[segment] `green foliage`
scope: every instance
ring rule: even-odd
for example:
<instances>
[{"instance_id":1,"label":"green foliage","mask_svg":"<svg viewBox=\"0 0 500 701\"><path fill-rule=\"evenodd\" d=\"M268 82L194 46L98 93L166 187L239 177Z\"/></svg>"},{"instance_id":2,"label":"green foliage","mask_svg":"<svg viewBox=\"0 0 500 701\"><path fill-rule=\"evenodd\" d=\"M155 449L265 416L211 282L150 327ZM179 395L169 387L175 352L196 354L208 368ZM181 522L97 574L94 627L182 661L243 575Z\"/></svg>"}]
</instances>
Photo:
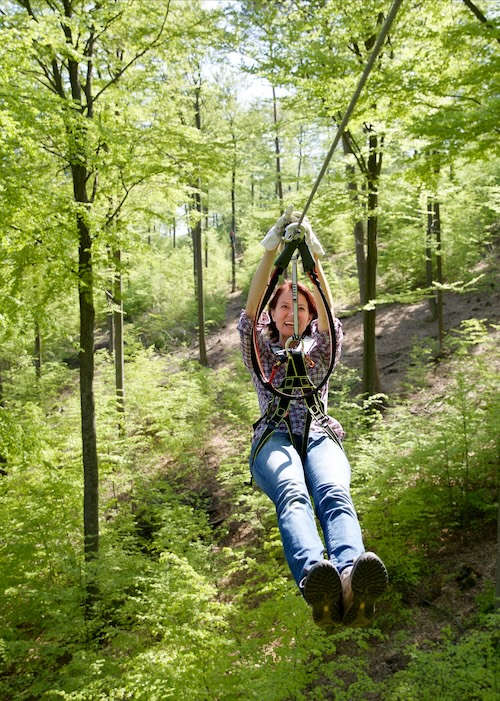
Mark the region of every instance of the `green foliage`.
<instances>
[{"instance_id":1,"label":"green foliage","mask_svg":"<svg viewBox=\"0 0 500 701\"><path fill-rule=\"evenodd\" d=\"M135 257L134 264L125 284L124 309L126 321L132 322L143 344L147 346L154 345L157 350L169 350L193 340L197 322L197 304L194 294L192 249L185 238L175 249L160 240L155 248L146 249ZM205 322L207 329L221 325L225 318L226 297L230 279L230 262L222 245L210 231L209 242L209 266L204 268Z\"/></svg>"},{"instance_id":2,"label":"green foliage","mask_svg":"<svg viewBox=\"0 0 500 701\"><path fill-rule=\"evenodd\" d=\"M472 537L495 518L498 405L495 348L485 321L471 320L447 340L448 359L429 370L432 347L415 348L406 384L413 403L397 401L381 416L356 398L357 374L340 365L330 383L330 407L347 431L346 448L353 467L352 488L368 547L378 551L389 566L392 588L379 605L378 630L339 630L329 637L312 625L308 608L292 584L283 556L273 505L261 492L247 486L250 427L259 412L254 390L236 352L223 369L214 372L187 359L197 326L190 237L178 231L175 249L168 234L200 176L207 213L208 267L204 270L207 329L223 324L230 277L229 238L233 165L239 286L246 289L261 250L257 242L279 214L275 172L275 127L270 103L240 104L231 85L205 74L207 54L214 72L218 49L244 37L252 47L254 67L288 92L279 99L277 121L285 201L303 205L333 134L332 116L346 107L379 12L379 3L354 1L346 11L334 2L283 2L279 12L267 2L239 3L239 19L224 37L220 7L213 14L196 1L172 0L165 26L162 3L128 2L72 3L73 15L60 20L58 3L8 3L0 15L0 299L0 583L0 697L18 699L260 699L407 699L494 698L496 636L490 583L485 583L460 639L445 629L436 640L407 646L412 615L406 600L438 567L434 556L459 534ZM494 244L498 213L497 160L493 152L496 60L490 28L468 16L465 6L402 7L401 20L365 91L350 129L365 153L364 121L386 136L378 206L380 295L410 296L425 284L425 207L429 194L441 201L445 281L460 284L473 279L486 249ZM75 366L78 344L76 211L91 225L98 327L104 330L109 309L105 296L115 270L109 255L119 246L126 318L125 417L117 417L112 360L106 351L96 352L96 419L100 468L101 553L94 563L83 562L80 411ZM364 178L344 172L347 161L337 153L309 213L326 250L325 269L341 307L358 303L352 225L365 215ZM392 642L404 641L410 660L406 668L380 681L371 660L396 628ZM72 60L81 71L80 85L94 91L93 115L75 110L65 74L58 92L56 67L64 73ZM74 207L69 166L86 166L88 203ZM449 379L422 402L414 386L428 387L445 366ZM37 379L32 362L35 329L42 336L42 374ZM201 76L202 130L193 127L193 95ZM89 33L95 38L92 81L87 80ZM346 189L347 181L358 185L357 204ZM88 583L94 584L93 598L85 597Z\"/></svg>"},{"instance_id":3,"label":"green foliage","mask_svg":"<svg viewBox=\"0 0 500 701\"><path fill-rule=\"evenodd\" d=\"M102 526L101 551L95 574L98 592L90 616L84 617L84 584L88 575L81 561L78 409L75 395L69 389L74 371L54 366L44 382L43 407L26 403L30 365L8 387L11 400L1 413L1 452L9 454L9 472L2 480L1 529L12 534L2 550L0 577L5 587L1 617L3 674L0 691L3 696L80 699L137 698L250 698L261 699L316 698L363 699L379 692L381 682L374 680L367 657L381 634L376 630L340 630L329 637L311 625L309 610L292 585L284 560L272 504L258 490L247 488L249 425L257 413L257 402L247 374L235 353L234 365L215 371L137 347L127 360L126 438L118 434L111 378L114 369L106 352L97 353L97 405L101 462ZM400 594L419 584L430 554L455 529L493 518L493 450L498 414L491 401L495 382L488 364L492 345L483 323L472 321L456 336L450 388L423 417L402 406L391 408L384 419L370 425L348 393L357 378L341 367L331 389L332 410L349 429L348 451L353 467L353 491L368 547L377 549L389 566L393 589L380 605L379 624L389 628L406 620ZM492 672L490 652L493 639L486 629L474 629L459 643L445 641L432 651L438 672L428 687L439 691L454 663L459 670L456 689L479 683L481 671L486 699ZM222 431L232 447L218 465L216 489L229 514L216 531L210 524L213 504L207 490L209 443ZM414 690L418 673L430 660L431 651L419 647L412 650L412 662L383 687L397 699ZM473 659L469 668L463 662L467 653ZM484 352L470 353L472 343Z\"/></svg>"},{"instance_id":4,"label":"green foliage","mask_svg":"<svg viewBox=\"0 0 500 701\"><path fill-rule=\"evenodd\" d=\"M467 632L458 639L446 638L439 644L428 643L422 650L416 647L409 651L411 660L406 670L397 672L385 688L384 697L390 701L424 701L438 696L446 701L453 701L458 698L480 699L484 701L493 701L497 695L497 684L500 667L498 659L498 651L499 637L498 632L499 614L493 614L487 620L483 629Z\"/></svg>"},{"instance_id":5,"label":"green foliage","mask_svg":"<svg viewBox=\"0 0 500 701\"><path fill-rule=\"evenodd\" d=\"M368 543L372 542L388 564L394 581L414 585L418 580L429 548L436 548L452 529L468 526L474 521L495 519L495 469L497 458L497 427L500 416L500 408L496 391L497 379L489 360L494 351L493 341L487 337L485 326L476 320L471 333L471 323L465 323L458 337L459 351L451 366L452 377L444 395L437 396L417 413L412 405L395 407L389 413L388 419L360 441L354 457L354 491ZM480 340L485 344L485 353L470 356L465 350Z\"/></svg>"}]
</instances>

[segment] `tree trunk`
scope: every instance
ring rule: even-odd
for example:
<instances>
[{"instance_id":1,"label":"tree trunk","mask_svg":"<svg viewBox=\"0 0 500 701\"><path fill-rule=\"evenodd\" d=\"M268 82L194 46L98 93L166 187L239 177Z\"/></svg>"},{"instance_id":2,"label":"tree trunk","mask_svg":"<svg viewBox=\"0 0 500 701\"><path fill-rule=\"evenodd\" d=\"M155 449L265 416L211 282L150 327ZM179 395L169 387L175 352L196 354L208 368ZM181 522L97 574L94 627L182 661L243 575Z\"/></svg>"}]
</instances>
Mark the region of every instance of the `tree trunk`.
<instances>
[{"instance_id":1,"label":"tree trunk","mask_svg":"<svg viewBox=\"0 0 500 701\"><path fill-rule=\"evenodd\" d=\"M198 318L199 358L200 364L204 366L208 365L206 349L203 283L202 250L201 234L202 226L202 215L201 182L200 178L198 178L193 196L194 208L197 214L197 218L196 223L192 230L194 254L195 281L197 302ZM195 126L201 132L201 107L200 103L201 83L201 79L195 90L194 113L195 111Z\"/></svg>"},{"instance_id":2,"label":"tree trunk","mask_svg":"<svg viewBox=\"0 0 500 701\"><path fill-rule=\"evenodd\" d=\"M202 221L202 211L200 187L199 182L197 191L193 194L194 208L198 214L197 222L193 228L192 232L194 248L195 270L196 272L195 281L198 316L199 359L201 365L206 366L208 365L206 350L204 305L203 286L202 247L201 237Z\"/></svg>"},{"instance_id":3,"label":"tree trunk","mask_svg":"<svg viewBox=\"0 0 500 701\"><path fill-rule=\"evenodd\" d=\"M207 194L203 201L204 226L204 251L205 257L204 262L205 268L208 268L208 254L209 250L208 241L208 229L209 225L208 218L208 214L209 210L208 205L208 191Z\"/></svg>"},{"instance_id":4,"label":"tree trunk","mask_svg":"<svg viewBox=\"0 0 500 701\"><path fill-rule=\"evenodd\" d=\"M273 116L275 131L275 143L276 165L276 194L279 200L280 214L283 214L284 210L283 199L283 191L281 173L280 146L278 127L277 104L276 92L274 86L272 87L273 105Z\"/></svg>"},{"instance_id":5,"label":"tree trunk","mask_svg":"<svg viewBox=\"0 0 500 701\"><path fill-rule=\"evenodd\" d=\"M105 290L106 308L106 324L108 332L108 344L107 346L109 355L113 357L114 347L114 327L113 304L113 274L111 274L111 278L109 282L109 287ZM107 251L109 266L112 271L114 266L112 253L109 246L107 246Z\"/></svg>"},{"instance_id":6,"label":"tree trunk","mask_svg":"<svg viewBox=\"0 0 500 701\"><path fill-rule=\"evenodd\" d=\"M111 290L107 289L105 291L105 295L107 307L106 318L106 324L108 332L108 342L107 346L109 355L112 356L114 351L114 328L113 301L113 294Z\"/></svg>"},{"instance_id":7,"label":"tree trunk","mask_svg":"<svg viewBox=\"0 0 500 701\"><path fill-rule=\"evenodd\" d=\"M366 293L366 267L365 244L365 235L364 224L362 220L358 219L354 225L353 232L354 238L357 269L360 305L364 306L367 300ZM359 204L358 188L354 176L354 166L348 163L346 170L349 193L352 201L355 205ZM349 132L342 134L342 142L344 155L353 154Z\"/></svg>"},{"instance_id":8,"label":"tree trunk","mask_svg":"<svg viewBox=\"0 0 500 701\"><path fill-rule=\"evenodd\" d=\"M74 132L68 131L69 151L71 155L71 170L74 200L79 206L76 216L79 246L78 251L78 285L80 320L80 341L79 364L82 444L84 493L83 497L84 545L85 560L90 561L97 555L99 547L98 488L98 464L95 420L94 381L94 331L95 313L93 293L93 274L92 241L86 217L82 211L87 209L90 201L87 191L87 185L90 175L86 162L85 147L87 143L86 124L79 121L82 112L80 108L75 114ZM87 50L86 78L84 88L80 82L79 65L73 57L68 58L68 71L73 107L82 105L82 94L86 100L87 119L93 119L92 77L92 57L95 37L92 29L89 35ZM87 584L88 604L94 592L94 584ZM70 3L64 3L66 17L71 17L72 8ZM71 29L69 24L63 29L67 40L71 39ZM61 96L65 98L64 90L61 88ZM94 188L98 182L94 179Z\"/></svg>"},{"instance_id":9,"label":"tree trunk","mask_svg":"<svg viewBox=\"0 0 500 701\"><path fill-rule=\"evenodd\" d=\"M235 201L236 197L235 191L236 185L236 167L235 160L233 160L232 176L231 183L231 230L230 234L231 256L232 275L231 276L231 292L234 293L236 289L236 205Z\"/></svg>"},{"instance_id":10,"label":"tree trunk","mask_svg":"<svg viewBox=\"0 0 500 701\"><path fill-rule=\"evenodd\" d=\"M114 304L113 313L114 337L114 352L115 382L117 409L122 416L119 423L120 434L123 435L124 429L123 417L125 410L124 367L123 319L122 273L121 272L121 250L118 248L113 251L114 274L113 289L113 300Z\"/></svg>"},{"instance_id":11,"label":"tree trunk","mask_svg":"<svg viewBox=\"0 0 500 701\"><path fill-rule=\"evenodd\" d=\"M302 125L300 128L299 137L298 142L299 140L299 150L298 161L296 181L296 191L298 192L300 188L300 182L302 165L303 155L303 146L304 130Z\"/></svg>"},{"instance_id":12,"label":"tree trunk","mask_svg":"<svg viewBox=\"0 0 500 701\"><path fill-rule=\"evenodd\" d=\"M176 220L174 216L172 227L172 236L173 248L176 248Z\"/></svg>"},{"instance_id":13,"label":"tree trunk","mask_svg":"<svg viewBox=\"0 0 500 701\"><path fill-rule=\"evenodd\" d=\"M368 304L376 299L377 247L377 236L378 218L377 214L378 198L378 178L381 166L381 154L379 157L377 135L371 132L369 136L368 180L368 210L367 233L366 282L366 296ZM363 391L366 396L371 396L381 391L377 365L376 348L376 308L374 304L372 309L364 309L363 314L363 327L364 331L363 346Z\"/></svg>"},{"instance_id":14,"label":"tree trunk","mask_svg":"<svg viewBox=\"0 0 500 701\"><path fill-rule=\"evenodd\" d=\"M92 242L87 224L82 214L77 214L77 225L79 237L79 262L78 266L79 276L78 280L80 319L80 390L84 491L84 549L85 557L88 561L98 552L99 540L98 501L98 465L95 421L94 380L94 327L95 313L93 297L93 279ZM75 202L85 202L86 198L85 184L86 174L84 167L72 165Z\"/></svg>"},{"instance_id":15,"label":"tree trunk","mask_svg":"<svg viewBox=\"0 0 500 701\"><path fill-rule=\"evenodd\" d=\"M432 288L434 280L433 269L433 233L434 227L433 218L434 220L432 197L427 197L427 217L426 240L425 252L426 262L426 285L428 288ZM434 322L437 318L437 314L436 295L434 290L428 300L431 319Z\"/></svg>"},{"instance_id":16,"label":"tree trunk","mask_svg":"<svg viewBox=\"0 0 500 701\"><path fill-rule=\"evenodd\" d=\"M440 206L439 202L434 201L433 208L433 225L436 242L436 279L440 286L443 284L442 262L442 248L441 231ZM444 327L443 304L443 294L442 289L438 287L436 296L437 306L438 335L439 341L439 354L442 355L444 348Z\"/></svg>"}]
</instances>

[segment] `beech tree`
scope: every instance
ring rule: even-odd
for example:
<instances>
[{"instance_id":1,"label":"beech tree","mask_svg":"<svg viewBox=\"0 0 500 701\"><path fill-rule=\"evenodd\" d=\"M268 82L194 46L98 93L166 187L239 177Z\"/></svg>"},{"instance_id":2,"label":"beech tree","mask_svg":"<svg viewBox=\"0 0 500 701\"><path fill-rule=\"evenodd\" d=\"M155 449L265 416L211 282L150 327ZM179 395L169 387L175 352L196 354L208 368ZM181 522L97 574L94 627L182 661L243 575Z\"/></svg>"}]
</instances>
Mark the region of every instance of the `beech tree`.
<instances>
[{"instance_id":1,"label":"beech tree","mask_svg":"<svg viewBox=\"0 0 500 701\"><path fill-rule=\"evenodd\" d=\"M29 35L31 64L26 72L35 82L36 89L51 109L50 131L41 137L47 150L66 171L72 182L65 195L72 198L67 208L72 212L78 242L76 271L80 317L80 385L82 444L84 487L84 547L86 558L90 559L97 553L99 540L98 473L94 396L94 322L95 249L106 222L100 212L103 186L100 179L115 156L119 159L121 134L114 127L114 119L125 96L119 93L120 84L128 74L146 69L151 51L159 52L167 45L167 29L172 37L177 34L183 15L178 13L174 20L169 2L160 5L143 3L140 12L125 2L95 2L85 5L69 0L59 2L21 0L8 6L8 20L12 28ZM127 195L131 185L125 185L124 189Z\"/></svg>"}]
</instances>

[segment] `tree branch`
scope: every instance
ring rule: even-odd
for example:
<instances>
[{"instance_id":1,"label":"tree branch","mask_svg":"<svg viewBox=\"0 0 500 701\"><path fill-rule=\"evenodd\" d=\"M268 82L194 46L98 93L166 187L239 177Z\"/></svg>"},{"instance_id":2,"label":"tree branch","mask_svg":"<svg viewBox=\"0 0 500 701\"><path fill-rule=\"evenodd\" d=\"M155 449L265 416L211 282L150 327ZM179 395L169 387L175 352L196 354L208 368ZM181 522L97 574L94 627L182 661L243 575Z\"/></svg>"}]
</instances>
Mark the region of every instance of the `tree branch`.
<instances>
[{"instance_id":1,"label":"tree branch","mask_svg":"<svg viewBox=\"0 0 500 701\"><path fill-rule=\"evenodd\" d=\"M35 80L51 92L55 92L53 86L50 81L49 83L45 82L40 74L35 71L21 71L26 75L33 75Z\"/></svg>"},{"instance_id":2,"label":"tree branch","mask_svg":"<svg viewBox=\"0 0 500 701\"><path fill-rule=\"evenodd\" d=\"M30 0L19 0L21 6L25 8L28 13L31 17L33 20L38 21L32 9L31 5Z\"/></svg>"},{"instance_id":3,"label":"tree branch","mask_svg":"<svg viewBox=\"0 0 500 701\"><path fill-rule=\"evenodd\" d=\"M475 15L477 19L483 23L488 24L488 20L485 16L475 4L470 0L462 0L463 2L470 11Z\"/></svg>"},{"instance_id":4,"label":"tree branch","mask_svg":"<svg viewBox=\"0 0 500 701\"><path fill-rule=\"evenodd\" d=\"M477 6L470 0L462 0L466 6L474 15L480 22L485 24L489 29L495 29L495 27L486 17ZM498 36L497 40L500 44L500 39Z\"/></svg>"},{"instance_id":5,"label":"tree branch","mask_svg":"<svg viewBox=\"0 0 500 701\"><path fill-rule=\"evenodd\" d=\"M136 54L123 68L119 70L117 74L104 86L97 93L94 97L94 103L103 93L106 90L112 85L116 83L119 79L132 65L149 51L157 45L163 33L166 22L169 14L170 4L170 0L168 0L167 9L160 28L156 36L150 44L141 51Z\"/></svg>"},{"instance_id":6,"label":"tree branch","mask_svg":"<svg viewBox=\"0 0 500 701\"><path fill-rule=\"evenodd\" d=\"M122 10L108 20L104 25L101 31L95 34L94 39L94 43L99 40L102 35L106 32L113 22L120 18L123 14L123 11ZM87 55L89 42L87 42L84 51L84 55Z\"/></svg>"},{"instance_id":7,"label":"tree branch","mask_svg":"<svg viewBox=\"0 0 500 701\"><path fill-rule=\"evenodd\" d=\"M94 176L94 178L91 195L90 198L90 203L94 203L97 192L98 184L98 173L96 172Z\"/></svg>"},{"instance_id":8,"label":"tree branch","mask_svg":"<svg viewBox=\"0 0 500 701\"><path fill-rule=\"evenodd\" d=\"M379 150L376 168L377 168L377 177L379 177L381 172L382 166L383 153L385 138L384 134L383 133L380 137L379 144Z\"/></svg>"},{"instance_id":9,"label":"tree branch","mask_svg":"<svg viewBox=\"0 0 500 701\"><path fill-rule=\"evenodd\" d=\"M40 67L46 78L48 82L51 87L51 91L57 93L57 87L53 76L43 61L39 58L35 56L35 61Z\"/></svg>"},{"instance_id":10,"label":"tree branch","mask_svg":"<svg viewBox=\"0 0 500 701\"><path fill-rule=\"evenodd\" d=\"M66 93L63 84L61 71L57 63L56 59L52 59L52 71L57 92L64 100L66 97Z\"/></svg>"},{"instance_id":11,"label":"tree branch","mask_svg":"<svg viewBox=\"0 0 500 701\"><path fill-rule=\"evenodd\" d=\"M67 157L62 154L58 152L43 144L42 145L42 149L47 152L53 155L62 160L67 162Z\"/></svg>"},{"instance_id":12,"label":"tree branch","mask_svg":"<svg viewBox=\"0 0 500 701\"><path fill-rule=\"evenodd\" d=\"M123 188L125 191L124 195L113 212L106 217L106 226L108 226L112 221L119 213L126 200L132 189L154 175L154 173L145 175L128 187L126 185L123 176L123 172L121 172L120 176Z\"/></svg>"},{"instance_id":13,"label":"tree branch","mask_svg":"<svg viewBox=\"0 0 500 701\"><path fill-rule=\"evenodd\" d=\"M364 157L358 144L354 138L350 130L346 129L344 132L345 136L349 142L352 155L353 155L361 172L366 176L368 175L368 169ZM341 114L339 112L338 118L338 122L336 119L337 127L341 119Z\"/></svg>"}]
</instances>

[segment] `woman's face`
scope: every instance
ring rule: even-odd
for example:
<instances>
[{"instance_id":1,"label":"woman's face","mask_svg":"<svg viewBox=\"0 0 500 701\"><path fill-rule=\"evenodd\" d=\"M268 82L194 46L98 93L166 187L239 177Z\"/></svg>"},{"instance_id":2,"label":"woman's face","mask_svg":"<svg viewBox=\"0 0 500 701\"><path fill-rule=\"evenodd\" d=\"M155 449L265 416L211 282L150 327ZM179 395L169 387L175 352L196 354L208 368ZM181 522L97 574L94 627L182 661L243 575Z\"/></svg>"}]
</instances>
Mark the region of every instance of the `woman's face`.
<instances>
[{"instance_id":1,"label":"woman's face","mask_svg":"<svg viewBox=\"0 0 500 701\"><path fill-rule=\"evenodd\" d=\"M276 306L271 312L271 316L278 330L280 338L280 342L283 346L287 339L294 334L293 303L291 289L285 289L279 295ZM304 332L313 317L309 310L306 298L303 294L299 292L298 297L298 309L299 331L300 336Z\"/></svg>"}]
</instances>

